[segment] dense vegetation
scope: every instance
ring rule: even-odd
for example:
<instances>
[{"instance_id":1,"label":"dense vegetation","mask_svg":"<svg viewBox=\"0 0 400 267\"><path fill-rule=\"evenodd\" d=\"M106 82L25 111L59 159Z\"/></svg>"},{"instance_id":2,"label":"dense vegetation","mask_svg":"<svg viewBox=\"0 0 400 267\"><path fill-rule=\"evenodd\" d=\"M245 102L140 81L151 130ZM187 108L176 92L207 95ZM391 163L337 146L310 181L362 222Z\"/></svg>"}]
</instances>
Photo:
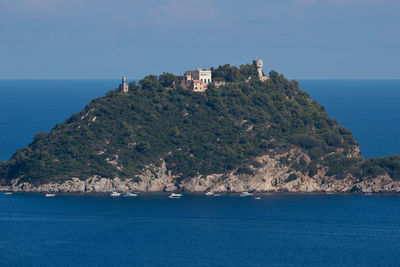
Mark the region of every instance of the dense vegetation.
<instances>
[{"instance_id":1,"label":"dense vegetation","mask_svg":"<svg viewBox=\"0 0 400 267\"><path fill-rule=\"evenodd\" d=\"M105 177L134 177L150 164L157 165L164 159L168 169L184 178L189 178L199 174L221 173L234 170L238 173L252 174L249 165L258 166L253 158L260 155L284 152L294 147L301 149L308 157L281 157L281 164L289 165L305 174L312 176L322 167L328 166L328 175L335 175L339 180L349 173L361 178L387 173L396 179L400 179L400 156L393 156L388 158L365 160L354 151L357 145L350 130L338 125L337 121L328 117L324 109L299 88L297 81L289 81L274 71L270 73L270 80L262 82L255 78L246 83L246 77L256 77L255 67L251 65L243 65L239 68L224 65L212 70L218 80L228 81L227 85L217 88L211 84L205 93L196 93L180 88L172 89L174 78L169 72L160 76L150 75L141 80L138 86L131 82L129 92L125 94L115 90L108 92L106 96L95 99L80 112L72 116L63 123L55 126L50 133L37 133L30 145L15 152L10 161L0 163L0 184L16 178L33 183L59 182L72 177L86 178L96 174ZM289 180L297 178L293 173Z\"/></svg>"},{"instance_id":2,"label":"dense vegetation","mask_svg":"<svg viewBox=\"0 0 400 267\"><path fill-rule=\"evenodd\" d=\"M226 65L219 66L217 69L211 68L213 80L216 81L237 82L244 81L248 79L250 76L253 80L254 79L259 76L258 75L257 70L255 66L250 64L242 65L239 68L235 66L231 66L228 64L224 64Z\"/></svg>"}]
</instances>

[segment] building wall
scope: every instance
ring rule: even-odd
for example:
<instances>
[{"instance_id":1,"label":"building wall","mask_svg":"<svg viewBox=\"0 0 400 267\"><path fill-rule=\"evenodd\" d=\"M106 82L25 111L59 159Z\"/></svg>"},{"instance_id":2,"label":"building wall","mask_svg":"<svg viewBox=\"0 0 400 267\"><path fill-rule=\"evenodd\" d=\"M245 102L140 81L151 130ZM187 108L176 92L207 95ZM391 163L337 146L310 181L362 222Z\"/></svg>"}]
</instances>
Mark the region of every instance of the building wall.
<instances>
[{"instance_id":1,"label":"building wall","mask_svg":"<svg viewBox=\"0 0 400 267\"><path fill-rule=\"evenodd\" d=\"M193 77L190 75L186 73L185 75L181 76L176 76L176 86L180 86L185 89L192 89L193 87Z\"/></svg>"},{"instance_id":2,"label":"building wall","mask_svg":"<svg viewBox=\"0 0 400 267\"><path fill-rule=\"evenodd\" d=\"M211 70L199 70L198 68L199 78L197 78L207 84L212 82L212 79Z\"/></svg>"},{"instance_id":3,"label":"building wall","mask_svg":"<svg viewBox=\"0 0 400 267\"><path fill-rule=\"evenodd\" d=\"M186 71L185 75L189 76L193 79L191 80L199 80L199 74L197 70L189 70L187 71Z\"/></svg>"},{"instance_id":4,"label":"building wall","mask_svg":"<svg viewBox=\"0 0 400 267\"><path fill-rule=\"evenodd\" d=\"M212 82L212 79L211 70L204 70L197 68L199 69L194 70L190 70L186 71L184 75L176 76L175 86L181 86L181 87L186 89L190 89L196 92L203 92L208 89L208 84Z\"/></svg>"},{"instance_id":5,"label":"building wall","mask_svg":"<svg viewBox=\"0 0 400 267\"><path fill-rule=\"evenodd\" d=\"M200 80L193 80L193 88L192 86L193 91L198 92L204 92L207 88L207 84Z\"/></svg>"},{"instance_id":6,"label":"building wall","mask_svg":"<svg viewBox=\"0 0 400 267\"><path fill-rule=\"evenodd\" d=\"M197 68L199 69L194 70L190 70L185 73L187 75L191 76L193 80L200 80L208 84L212 82L212 79L211 70L204 70Z\"/></svg>"}]
</instances>

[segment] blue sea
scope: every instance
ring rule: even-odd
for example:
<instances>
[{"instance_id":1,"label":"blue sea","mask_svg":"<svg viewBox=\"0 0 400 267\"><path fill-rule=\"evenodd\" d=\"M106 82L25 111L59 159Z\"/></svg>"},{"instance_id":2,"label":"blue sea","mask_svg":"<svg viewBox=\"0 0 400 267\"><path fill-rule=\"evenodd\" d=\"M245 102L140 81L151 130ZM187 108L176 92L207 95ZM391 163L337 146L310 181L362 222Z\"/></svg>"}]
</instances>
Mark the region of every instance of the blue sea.
<instances>
[{"instance_id":1,"label":"blue sea","mask_svg":"<svg viewBox=\"0 0 400 267\"><path fill-rule=\"evenodd\" d=\"M169 199L166 194L143 194L133 198L98 195L57 195L53 198L46 198L40 194L0 194L0 266L120 266L210 266L386 266L400 266L400 195L372 195L274 194L262 195L261 201L232 194L215 197L186 193L181 199ZM61 123L72 114L78 112L93 98L101 96L118 85L119 80L0 80L0 160L8 160L15 150L28 144L36 132L43 131L48 132L54 124ZM365 157L384 156L400 152L400 104L400 80L300 80L301 87L326 108L329 115L352 130Z\"/></svg>"},{"instance_id":2,"label":"blue sea","mask_svg":"<svg viewBox=\"0 0 400 267\"><path fill-rule=\"evenodd\" d=\"M208 265L219 266L400 266L400 196L394 196L277 194L263 195L261 200L230 195L218 197L207 197L202 195L186 194L180 199L169 199L166 194L149 194L133 198L92 195L58 195L53 198L46 198L42 195L26 194L0 195L0 265L5 266L57 266L61 265L78 266L204 266Z\"/></svg>"}]
</instances>

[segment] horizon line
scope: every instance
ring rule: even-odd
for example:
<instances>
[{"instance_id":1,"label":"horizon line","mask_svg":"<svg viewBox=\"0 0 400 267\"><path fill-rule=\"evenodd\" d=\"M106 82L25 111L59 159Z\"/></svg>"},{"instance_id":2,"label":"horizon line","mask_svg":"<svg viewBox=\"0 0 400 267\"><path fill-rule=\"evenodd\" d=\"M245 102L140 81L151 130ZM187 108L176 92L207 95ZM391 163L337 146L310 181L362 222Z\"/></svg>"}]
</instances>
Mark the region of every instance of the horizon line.
<instances>
[{"instance_id":1,"label":"horizon line","mask_svg":"<svg viewBox=\"0 0 400 267\"><path fill-rule=\"evenodd\" d=\"M394 77L384 78L380 77L374 78L364 78L360 77L348 78L331 78L327 77L323 78L312 78L308 77L298 78L293 78L285 76L288 80L400 80L400 77ZM71 77L65 78L58 77L54 78L1 78L0 76L0 80L120 80L123 76L116 78L89 78L91 77L83 78L75 78ZM128 80L140 80L144 78L145 77L141 78L136 78L130 79L128 78ZM129 77L130 76L126 76L124 77Z\"/></svg>"}]
</instances>

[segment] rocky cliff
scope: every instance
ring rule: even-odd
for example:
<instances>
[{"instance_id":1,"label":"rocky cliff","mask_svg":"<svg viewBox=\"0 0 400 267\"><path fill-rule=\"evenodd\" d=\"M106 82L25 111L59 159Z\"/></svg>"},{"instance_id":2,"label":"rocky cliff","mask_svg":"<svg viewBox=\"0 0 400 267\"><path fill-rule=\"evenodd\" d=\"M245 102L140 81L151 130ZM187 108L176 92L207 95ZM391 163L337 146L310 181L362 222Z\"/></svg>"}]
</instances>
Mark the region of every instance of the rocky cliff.
<instances>
[{"instance_id":1,"label":"rocky cliff","mask_svg":"<svg viewBox=\"0 0 400 267\"><path fill-rule=\"evenodd\" d=\"M167 169L164 161L160 167L152 166L146 171L134 179L107 178L96 176L91 177L85 180L75 178L59 183L51 183L36 185L25 182L20 183L18 180L14 180L11 185L5 186L0 186L0 191L27 192L42 193L46 192L63 193L109 193L114 191L123 192L213 192L223 193L248 191L253 192L286 192L309 193L347 193L351 192L372 193L400 193L400 181L394 181L387 175L382 175L377 177L361 180L350 175L349 176L339 180L334 177L326 176L326 170L321 170L314 177L305 176L286 166L282 166L276 158L267 155L256 158L262 166L254 169L254 175L244 174L236 174L235 171L224 174L215 174L204 176L199 176L179 182L176 176L172 175ZM289 179L290 174L298 173L298 177L293 180Z\"/></svg>"}]
</instances>

